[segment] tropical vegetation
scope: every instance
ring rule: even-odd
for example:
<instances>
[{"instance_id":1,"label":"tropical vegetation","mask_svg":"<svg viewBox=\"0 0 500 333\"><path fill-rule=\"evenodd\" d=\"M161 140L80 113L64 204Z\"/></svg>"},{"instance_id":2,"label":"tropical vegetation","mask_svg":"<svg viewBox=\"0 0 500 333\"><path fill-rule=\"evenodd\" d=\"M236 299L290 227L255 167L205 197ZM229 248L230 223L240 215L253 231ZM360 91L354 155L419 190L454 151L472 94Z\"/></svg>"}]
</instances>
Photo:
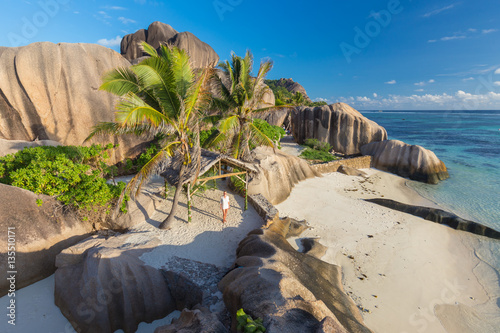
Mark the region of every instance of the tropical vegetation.
<instances>
[{"instance_id":1,"label":"tropical vegetation","mask_svg":"<svg viewBox=\"0 0 500 333\"><path fill-rule=\"evenodd\" d=\"M216 89L211 106L211 110L216 111L219 119L216 125L217 135L208 144L217 147L223 151L227 151L234 157L239 159L248 160L250 156L250 150L252 146L264 145L274 147L274 142L257 126L257 122L254 118L256 113L272 110L275 106L262 107L263 100L269 89L264 83L265 78L274 64L269 60L261 62L256 77L251 76L253 65L253 56L248 50L244 58L240 57L233 53L230 61L221 62L219 66L221 73L213 76Z\"/></svg>"},{"instance_id":2,"label":"tropical vegetation","mask_svg":"<svg viewBox=\"0 0 500 333\"><path fill-rule=\"evenodd\" d=\"M87 140L99 134L112 134L116 135L131 134L144 137L155 137L160 148L156 154L141 168L127 186L126 192L139 193L143 182L151 176L158 173L168 157L172 157L179 165L179 176L170 213L160 226L161 229L169 229L177 210L180 195L187 171L199 162L199 125L200 115L210 101L210 95L208 91L208 83L213 71L209 67L196 73L191 66L187 52L176 47L162 45L159 52L147 43L143 42L144 51L151 56L138 64L127 68L118 68L111 71L104 76L100 89L122 97L116 106L115 122L100 123L94 127Z\"/></svg>"},{"instance_id":3,"label":"tropical vegetation","mask_svg":"<svg viewBox=\"0 0 500 333\"><path fill-rule=\"evenodd\" d=\"M275 104L278 106L286 105L303 106L308 106L313 107L318 106L327 105L327 103L323 101L312 102L306 101L302 93L299 92L293 93L289 91L284 87L279 84L279 80L271 80L267 79L269 80L265 80L266 85L272 90L275 96Z\"/></svg>"},{"instance_id":4,"label":"tropical vegetation","mask_svg":"<svg viewBox=\"0 0 500 333\"><path fill-rule=\"evenodd\" d=\"M322 142L316 139L306 139L304 144L307 148L302 151L300 155L304 159L316 162L318 161L325 162L329 162L340 158L338 158L330 153L332 149L331 145L327 142Z\"/></svg>"},{"instance_id":5,"label":"tropical vegetation","mask_svg":"<svg viewBox=\"0 0 500 333\"><path fill-rule=\"evenodd\" d=\"M14 154L10 154L0 158L0 183L16 186L33 192L37 194L43 194L53 196L62 203L73 208L82 219L92 222L101 222L102 213L108 216L118 200L126 184L122 182L115 184L107 183L106 178L113 178L116 172L116 168L108 166L109 152L113 147L112 143L105 146L93 145L89 147L75 146L61 146L57 147L45 146L26 148ZM126 197L120 206L121 210L126 213ZM43 205L43 199L37 199L37 205Z\"/></svg>"}]
</instances>

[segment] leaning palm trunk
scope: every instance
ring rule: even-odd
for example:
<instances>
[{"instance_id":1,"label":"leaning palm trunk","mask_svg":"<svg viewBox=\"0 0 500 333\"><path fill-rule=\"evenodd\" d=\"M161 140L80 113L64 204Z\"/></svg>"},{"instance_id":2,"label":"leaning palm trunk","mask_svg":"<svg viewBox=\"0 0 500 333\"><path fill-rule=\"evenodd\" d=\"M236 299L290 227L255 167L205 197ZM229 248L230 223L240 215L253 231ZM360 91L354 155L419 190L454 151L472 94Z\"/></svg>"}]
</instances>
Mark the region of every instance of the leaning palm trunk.
<instances>
[{"instance_id":1,"label":"leaning palm trunk","mask_svg":"<svg viewBox=\"0 0 500 333\"><path fill-rule=\"evenodd\" d=\"M179 175L179 179L174 196L172 206L169 214L167 218L160 224L159 228L162 229L166 230L171 229L173 221L177 211L180 195L182 191L183 184L184 178L184 174L186 167L185 163L182 163L180 168Z\"/></svg>"}]
</instances>

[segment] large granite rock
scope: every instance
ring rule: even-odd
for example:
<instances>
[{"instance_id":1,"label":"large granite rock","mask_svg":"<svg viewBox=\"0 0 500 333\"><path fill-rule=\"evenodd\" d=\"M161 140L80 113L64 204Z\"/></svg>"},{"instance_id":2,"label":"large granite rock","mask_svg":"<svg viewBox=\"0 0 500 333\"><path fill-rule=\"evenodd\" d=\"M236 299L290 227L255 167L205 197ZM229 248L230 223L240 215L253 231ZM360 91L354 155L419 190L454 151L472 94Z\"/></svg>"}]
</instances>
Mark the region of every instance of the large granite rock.
<instances>
[{"instance_id":1,"label":"large granite rock","mask_svg":"<svg viewBox=\"0 0 500 333\"><path fill-rule=\"evenodd\" d=\"M423 219L437 223L446 225L454 229L464 231L483 236L495 239L500 239L500 232L476 222L464 219L454 214L441 209L419 206L415 206L398 202L393 200L377 198L378 199L365 199L365 201L373 203L396 210L423 218Z\"/></svg>"},{"instance_id":2,"label":"large granite rock","mask_svg":"<svg viewBox=\"0 0 500 333\"><path fill-rule=\"evenodd\" d=\"M313 138L323 142L327 142L332 146L335 151L348 155L359 154L362 146L375 141L382 141L387 139L387 134L385 129L374 122L365 117L359 112L345 103L337 103L332 105L310 108L312 107L298 107L292 113L292 132L295 139L299 143L303 143L305 139Z\"/></svg>"},{"instance_id":3,"label":"large granite rock","mask_svg":"<svg viewBox=\"0 0 500 333\"><path fill-rule=\"evenodd\" d=\"M113 94L98 90L102 82L101 76L107 71L114 68L130 66L130 63L116 52L103 46L91 44L77 44L40 42L17 48L0 48L0 120L0 139L33 141L37 138L41 140L52 140L67 145L81 145L93 126L99 122L114 120L114 107L117 100ZM138 151L138 140L131 137L118 138L109 136L98 142L120 143L111 159L112 162L120 160L127 156L134 156Z\"/></svg>"},{"instance_id":4,"label":"large granite rock","mask_svg":"<svg viewBox=\"0 0 500 333\"><path fill-rule=\"evenodd\" d=\"M255 113L255 117L258 118L265 120L270 124L276 126L280 126L281 128L284 124L287 128L288 122L288 118L293 109L290 108L281 108L277 109L271 109L271 110L258 113ZM272 101L265 101L266 103L270 103Z\"/></svg>"},{"instance_id":5,"label":"large granite rock","mask_svg":"<svg viewBox=\"0 0 500 333\"><path fill-rule=\"evenodd\" d=\"M224 296L224 301L232 317L232 329L236 330L236 311L241 308L253 318L262 318L267 333L296 332L371 332L364 324L360 313L353 301L345 293L342 286L342 276L340 267L326 263L317 258L306 253L297 252L286 239L288 236L300 234L301 227L293 225L302 223L287 218L283 220L276 218L267 230L258 229L251 232L245 239L241 241L237 250L237 259L232 270L218 284Z\"/></svg>"},{"instance_id":6,"label":"large granite rock","mask_svg":"<svg viewBox=\"0 0 500 333\"><path fill-rule=\"evenodd\" d=\"M361 147L361 151L363 155L368 155L372 156L372 166L378 169L396 174L415 180L432 184L437 184L439 180L443 180L449 178L449 174L445 165L433 152L417 145L410 145L398 140L388 140L380 142L374 142Z\"/></svg>"},{"instance_id":7,"label":"large granite rock","mask_svg":"<svg viewBox=\"0 0 500 333\"><path fill-rule=\"evenodd\" d=\"M131 333L136 331L140 322L150 322L164 317L176 310L191 309L198 304L208 308L221 301L215 296L218 292L217 285L225 272L213 265L176 257L164 257L165 263L161 270L148 265L141 260L141 256L161 246L159 238L162 235L155 230L151 231L133 232L108 238L95 236L63 251L57 256L55 279L55 303L77 332L88 333L94 332L111 333L122 328L125 333Z\"/></svg>"},{"instance_id":8,"label":"large granite rock","mask_svg":"<svg viewBox=\"0 0 500 333\"><path fill-rule=\"evenodd\" d=\"M311 99L309 98L305 89L302 85L296 82L291 78L287 79L286 78L282 78L276 81L276 86L279 86L283 87L293 94L297 93L295 92L300 92L304 97L306 101L311 102Z\"/></svg>"},{"instance_id":9,"label":"large granite rock","mask_svg":"<svg viewBox=\"0 0 500 333\"><path fill-rule=\"evenodd\" d=\"M0 296L6 295L9 285L7 279L7 271L18 271L16 278L16 288L19 289L52 275L56 268L55 263L56 255L64 249L75 244L88 236L92 230L92 224L79 221L70 211L65 209L54 199L50 197L33 193L16 187L0 184L0 225L5 234L0 240ZM15 241L15 267L8 267L8 236ZM36 199L42 200L42 205L38 207Z\"/></svg>"},{"instance_id":10,"label":"large granite rock","mask_svg":"<svg viewBox=\"0 0 500 333\"><path fill-rule=\"evenodd\" d=\"M144 41L158 49L160 45L165 43L176 46L188 52L191 58L191 62L195 68L201 68L218 65L219 57L210 45L203 42L190 32L178 32L169 25L161 22L153 22L146 30L142 29L132 34L124 36L121 43L121 54L130 61L140 58L146 55L143 51L140 44Z\"/></svg>"},{"instance_id":11,"label":"large granite rock","mask_svg":"<svg viewBox=\"0 0 500 333\"><path fill-rule=\"evenodd\" d=\"M268 147L261 146L253 150L251 154L252 158L252 162L259 172L249 182L248 195L261 194L274 205L283 202L290 194L294 185L303 180L317 176L320 176L305 160Z\"/></svg>"}]
</instances>

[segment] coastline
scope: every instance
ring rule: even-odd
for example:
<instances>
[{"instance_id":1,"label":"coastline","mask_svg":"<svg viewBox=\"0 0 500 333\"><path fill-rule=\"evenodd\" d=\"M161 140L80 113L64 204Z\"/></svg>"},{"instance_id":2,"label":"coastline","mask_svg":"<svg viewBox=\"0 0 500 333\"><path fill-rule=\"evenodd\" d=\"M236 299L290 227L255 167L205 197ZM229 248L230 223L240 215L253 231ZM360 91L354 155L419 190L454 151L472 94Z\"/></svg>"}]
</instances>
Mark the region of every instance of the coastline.
<instances>
[{"instance_id":1,"label":"coastline","mask_svg":"<svg viewBox=\"0 0 500 333\"><path fill-rule=\"evenodd\" d=\"M498 242L459 231L406 214L370 204L360 199L381 197L415 205L439 207L438 203L432 202L412 189L406 179L374 169L365 169L368 179L348 176L338 173L326 174L321 178L310 179L296 185L289 198L277 206L281 216L288 216L306 220L313 228L305 232L300 238L317 237L320 243L329 248L322 260L343 266L343 286L362 311L366 325L376 332L495 332L500 322L500 315L495 303L500 291L496 269L480 258L477 250L484 244L499 248ZM291 239L290 243L298 249L298 239ZM481 253L490 253L486 249Z\"/></svg>"},{"instance_id":2,"label":"coastline","mask_svg":"<svg viewBox=\"0 0 500 333\"><path fill-rule=\"evenodd\" d=\"M367 326L377 333L428 332L495 332L494 328L500 326L500 314L495 303L500 296L497 271L489 265L487 256L500 248L498 242L456 230L409 215L363 201L362 199L382 197L416 205L440 206L419 194L410 187L407 179L374 169L364 169L369 178L347 176L339 173L326 174L322 177L309 179L295 185L289 198L277 206L281 216L306 219L313 228L302 233L301 238L318 237L328 249L322 260L342 266L344 288L360 308ZM262 222L252 207L246 212L242 211L243 199L231 194L236 209L232 211L231 223L223 228L220 224L216 202L223 185L218 191L207 191L206 200L196 199L192 224L184 223L187 217L183 209L175 227L165 234L156 228L168 210L170 202L161 205L150 219L134 228L136 233L128 247L134 247L134 242L143 243L152 237L160 239L163 246L143 255L142 260L153 267L160 267L173 255L216 265L224 268L232 264L237 245L251 229L257 228ZM36 329L43 333L74 331L54 303L53 292L53 276L18 291L24 310L19 312L19 325L13 329L4 322L0 323L0 331L17 332ZM148 332L159 326L167 324L180 313L176 312L150 324L141 323L137 332ZM293 247L299 248L297 239L289 239ZM483 244L497 246L492 251ZM213 310L220 310L220 305L215 305ZM5 297L0 300L0 306L6 301Z\"/></svg>"}]
</instances>

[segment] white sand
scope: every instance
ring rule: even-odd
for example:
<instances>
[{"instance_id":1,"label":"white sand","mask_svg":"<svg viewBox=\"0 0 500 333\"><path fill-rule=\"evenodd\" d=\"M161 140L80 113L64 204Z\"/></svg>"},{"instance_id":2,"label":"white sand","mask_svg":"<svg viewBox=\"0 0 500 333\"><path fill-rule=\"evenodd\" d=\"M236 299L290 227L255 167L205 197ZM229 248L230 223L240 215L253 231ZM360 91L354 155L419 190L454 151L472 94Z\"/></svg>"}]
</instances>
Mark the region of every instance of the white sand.
<instances>
[{"instance_id":1,"label":"white sand","mask_svg":"<svg viewBox=\"0 0 500 333\"><path fill-rule=\"evenodd\" d=\"M427 201L408 188L402 178L376 170L363 170L371 176L367 179L335 173L298 183L287 200L277 206L281 216L289 216L299 219L306 219L313 228L303 233L300 237L319 237L322 244L328 246L328 250L322 260L342 266L344 287L362 310L366 325L375 332L384 333L399 332L447 332L435 314L435 304L461 304L475 309L480 318L477 322L485 322L487 318L493 322L500 317L499 313L488 314L480 311L485 304L490 304L489 309L495 311L493 305L497 300L486 291L478 280L476 266L481 264L466 239L476 239L476 236L461 232L409 215L363 201L358 198L383 197L417 205L436 205ZM455 305L447 315L450 322L467 324ZM495 332L493 324L487 324L480 330L448 330L448 332ZM296 246L297 240L291 240L292 245Z\"/></svg>"}]
</instances>

